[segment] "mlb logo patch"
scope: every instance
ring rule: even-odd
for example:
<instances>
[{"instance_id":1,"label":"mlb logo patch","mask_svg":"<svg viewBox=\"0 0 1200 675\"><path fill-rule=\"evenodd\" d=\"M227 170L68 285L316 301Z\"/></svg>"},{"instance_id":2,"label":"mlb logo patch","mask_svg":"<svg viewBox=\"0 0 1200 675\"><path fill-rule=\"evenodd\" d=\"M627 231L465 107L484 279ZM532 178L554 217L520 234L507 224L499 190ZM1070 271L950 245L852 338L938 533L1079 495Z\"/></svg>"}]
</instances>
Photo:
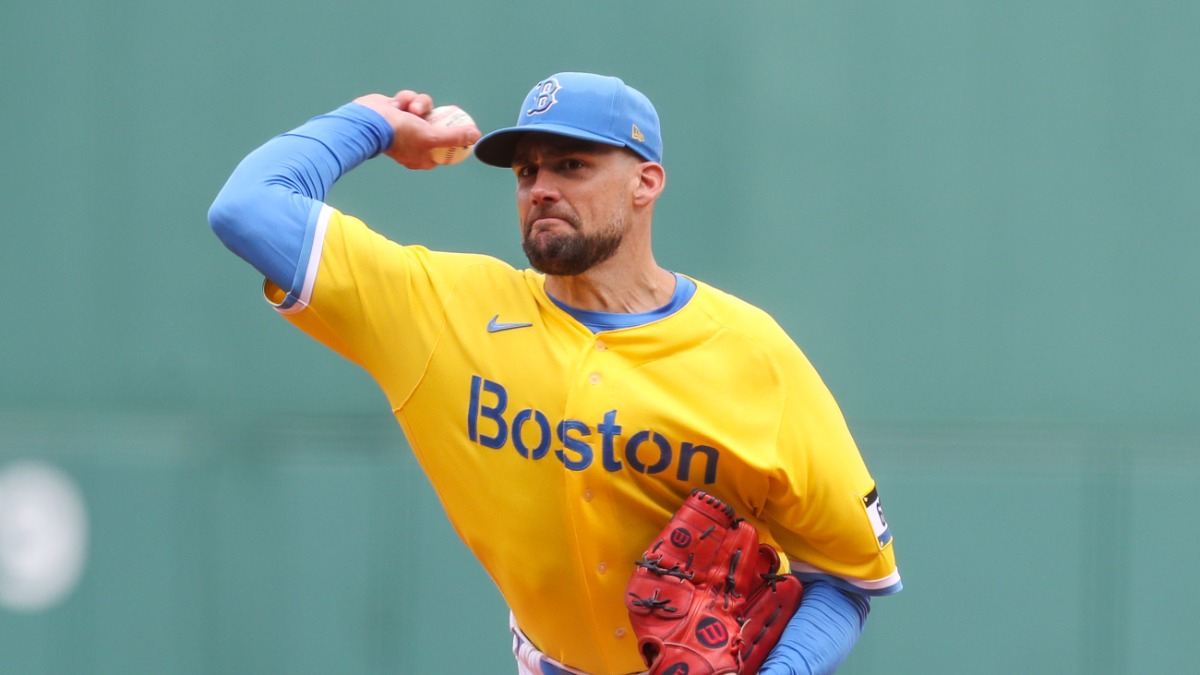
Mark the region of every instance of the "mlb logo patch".
<instances>
[{"instance_id":1,"label":"mlb logo patch","mask_svg":"<svg viewBox=\"0 0 1200 675\"><path fill-rule=\"evenodd\" d=\"M876 537L880 548L884 548L893 539L883 512L877 488L873 488L870 493L862 498L863 505Z\"/></svg>"}]
</instances>

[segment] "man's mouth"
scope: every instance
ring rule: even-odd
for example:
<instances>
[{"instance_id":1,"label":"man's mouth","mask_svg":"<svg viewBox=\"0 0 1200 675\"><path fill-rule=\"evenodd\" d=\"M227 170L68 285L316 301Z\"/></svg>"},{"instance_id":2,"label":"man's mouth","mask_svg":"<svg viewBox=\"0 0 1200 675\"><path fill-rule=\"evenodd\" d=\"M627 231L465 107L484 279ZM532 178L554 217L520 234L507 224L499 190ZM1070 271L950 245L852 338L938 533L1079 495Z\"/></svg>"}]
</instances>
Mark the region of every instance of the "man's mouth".
<instances>
[{"instance_id":1,"label":"man's mouth","mask_svg":"<svg viewBox=\"0 0 1200 675\"><path fill-rule=\"evenodd\" d=\"M575 229L574 224L568 219L558 215L548 214L541 214L531 220L529 227L529 234L536 234L543 231L547 231L564 227L571 229Z\"/></svg>"}]
</instances>

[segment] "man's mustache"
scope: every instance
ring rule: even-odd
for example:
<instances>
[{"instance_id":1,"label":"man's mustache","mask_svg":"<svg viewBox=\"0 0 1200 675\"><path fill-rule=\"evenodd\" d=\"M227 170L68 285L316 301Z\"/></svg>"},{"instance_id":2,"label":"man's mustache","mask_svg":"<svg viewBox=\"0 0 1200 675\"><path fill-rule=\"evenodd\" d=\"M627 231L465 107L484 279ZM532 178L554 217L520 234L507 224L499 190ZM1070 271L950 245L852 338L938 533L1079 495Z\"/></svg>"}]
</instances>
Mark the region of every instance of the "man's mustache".
<instances>
[{"instance_id":1,"label":"man's mustache","mask_svg":"<svg viewBox=\"0 0 1200 675\"><path fill-rule=\"evenodd\" d=\"M565 209L552 207L548 208L534 208L527 214L524 225L527 232L531 229L533 224L540 219L549 218L559 219L567 223L574 229L579 229L577 220L575 214Z\"/></svg>"}]
</instances>

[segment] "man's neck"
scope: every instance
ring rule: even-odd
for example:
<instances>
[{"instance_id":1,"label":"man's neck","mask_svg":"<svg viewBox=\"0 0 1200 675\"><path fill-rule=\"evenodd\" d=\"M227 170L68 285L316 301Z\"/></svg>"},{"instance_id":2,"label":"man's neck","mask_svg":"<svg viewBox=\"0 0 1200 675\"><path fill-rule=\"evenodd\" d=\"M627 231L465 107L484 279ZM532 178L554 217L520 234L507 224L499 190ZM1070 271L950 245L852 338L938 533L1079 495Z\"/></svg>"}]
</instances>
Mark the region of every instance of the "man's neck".
<instances>
[{"instance_id":1,"label":"man's neck","mask_svg":"<svg viewBox=\"0 0 1200 675\"><path fill-rule=\"evenodd\" d=\"M654 310L668 303L674 293L676 280L672 273L654 264L632 274L628 269L611 268L601 265L580 275L568 276L546 275L545 287L546 292L560 302L576 309L617 313L639 313Z\"/></svg>"}]
</instances>

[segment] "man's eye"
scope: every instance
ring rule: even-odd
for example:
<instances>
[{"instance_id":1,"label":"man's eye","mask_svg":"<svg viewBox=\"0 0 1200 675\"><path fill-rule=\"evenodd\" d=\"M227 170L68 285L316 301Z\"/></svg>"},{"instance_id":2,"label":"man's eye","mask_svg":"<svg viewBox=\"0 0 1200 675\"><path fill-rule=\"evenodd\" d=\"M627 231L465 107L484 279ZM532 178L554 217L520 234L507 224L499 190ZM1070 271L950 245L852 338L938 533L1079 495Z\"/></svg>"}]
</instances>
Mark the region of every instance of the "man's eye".
<instances>
[{"instance_id":1,"label":"man's eye","mask_svg":"<svg viewBox=\"0 0 1200 675\"><path fill-rule=\"evenodd\" d=\"M584 162L578 159L569 158L562 161L562 168L569 170L577 170L584 167Z\"/></svg>"},{"instance_id":2,"label":"man's eye","mask_svg":"<svg viewBox=\"0 0 1200 675\"><path fill-rule=\"evenodd\" d=\"M526 165L522 166L516 167L515 172L518 177L523 178L530 177L536 174L536 167Z\"/></svg>"}]
</instances>

